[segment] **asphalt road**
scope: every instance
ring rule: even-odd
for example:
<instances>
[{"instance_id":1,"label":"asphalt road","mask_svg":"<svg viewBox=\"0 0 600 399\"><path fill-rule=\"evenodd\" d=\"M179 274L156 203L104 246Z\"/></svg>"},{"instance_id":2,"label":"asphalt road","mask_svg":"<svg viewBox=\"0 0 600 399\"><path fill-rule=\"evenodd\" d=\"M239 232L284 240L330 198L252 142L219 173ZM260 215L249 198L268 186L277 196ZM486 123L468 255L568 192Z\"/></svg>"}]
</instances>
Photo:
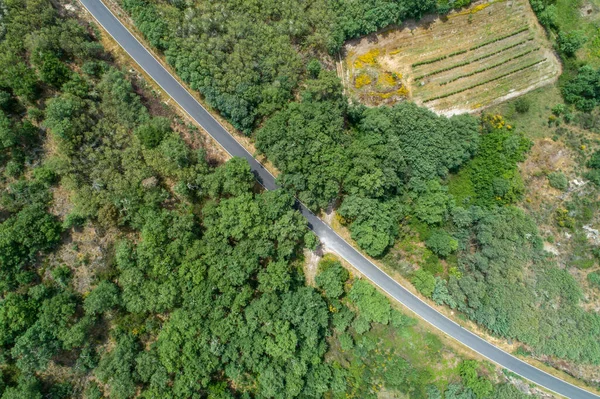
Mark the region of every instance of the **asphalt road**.
<instances>
[{"instance_id":1,"label":"asphalt road","mask_svg":"<svg viewBox=\"0 0 600 399\"><path fill-rule=\"evenodd\" d=\"M339 236L321 220L299 203L300 211L308 221L310 227L327 247L333 250L357 269L365 276L382 289L427 322L493 362L537 384L566 397L574 399L590 399L599 397L544 372L512 356L455 323L424 302L400 285L366 258ZM278 188L274 177L221 126L194 98L139 42L104 5L100 0L79 0L104 28L145 71L153 79L200 125L232 156L242 157L248 161L257 179L266 189L271 190Z\"/></svg>"}]
</instances>

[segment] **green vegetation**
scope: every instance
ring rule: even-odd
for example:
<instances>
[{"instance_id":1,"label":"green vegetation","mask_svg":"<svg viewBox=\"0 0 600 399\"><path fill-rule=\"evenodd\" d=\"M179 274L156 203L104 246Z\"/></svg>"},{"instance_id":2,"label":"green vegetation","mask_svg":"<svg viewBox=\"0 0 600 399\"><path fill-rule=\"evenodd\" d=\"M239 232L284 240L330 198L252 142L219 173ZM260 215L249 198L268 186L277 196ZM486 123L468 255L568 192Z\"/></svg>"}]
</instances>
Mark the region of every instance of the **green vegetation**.
<instances>
[{"instance_id":1,"label":"green vegetation","mask_svg":"<svg viewBox=\"0 0 600 399\"><path fill-rule=\"evenodd\" d=\"M455 356L434 335L421 331L368 282L354 279L337 261L327 257L318 267L314 288L307 286L301 270L302 250L318 244L294 206L294 194L316 211L335 204L340 219L361 249L402 271L423 295L460 312L498 336L519 340L534 353L594 365L600 364L600 316L579 306L584 293L571 274L545 253L535 220L517 205L525 189L518 169L532 143L498 116L442 117L408 102L389 107L370 108L348 104L338 80L319 60L347 39L429 11L463 6L469 2L396 1L286 3L244 2L214 3L123 0L122 4L152 45L163 52L184 80L235 125L255 138L258 152L267 156L281 170L279 181L287 191L261 192L246 162L237 158L220 165L201 148L192 149L177 131L192 142L196 132L150 95L139 80L118 69L96 40L90 26L62 16L45 0L12 0L3 7L0 35L0 205L0 342L2 353L0 393L3 397L104 397L118 398L349 397L372 398L384 390L419 398L522 398L521 394L481 364ZM591 221L599 205L582 196L555 214L560 228L572 229ZM421 259L406 267L394 263L397 238L407 247L417 234ZM599 255L575 253L567 265L584 269L593 267ZM580 162L590 180L600 174L600 152ZM547 175L553 186L563 186L563 177ZM589 286L597 287L596 271L587 274ZM582 248L590 248L584 236L577 236ZM551 5L542 10L552 20Z\"/></svg>"},{"instance_id":2,"label":"green vegetation","mask_svg":"<svg viewBox=\"0 0 600 399\"><path fill-rule=\"evenodd\" d=\"M24 75L31 76L31 89L24 90L22 81L2 81L3 99L3 171L12 162L14 172L2 175L2 211L0 215L0 259L1 265L0 342L2 354L0 394L3 398L80 397L93 397L130 398L140 392L143 397L184 398L207 394L233 398L229 385L235 381L239 394L263 397L299 396L320 397L329 387L330 367L324 363L329 316L325 301L314 289L306 287L295 263L306 233L305 221L292 207L294 198L282 192L255 193L255 180L244 160L234 159L219 167L210 167L203 150L192 151L172 129L172 118L152 117L143 102L157 100L139 97L127 76L110 65L110 58L77 21L60 19L56 10L46 1L20 0L6 5L0 44L3 63L19 60ZM68 241L84 229L98 229L109 242L109 258L94 267L88 264L89 249L70 248ZM69 190L68 209L56 217L57 189ZM59 259L71 250L81 255L82 263L63 264ZM43 141L56 148L51 154L31 151ZM52 61L40 70L34 55L46 53ZM28 116L45 103L41 125ZM81 274L84 269L90 278L82 285ZM94 376L102 385L89 382Z\"/></svg>"},{"instance_id":3,"label":"green vegetation","mask_svg":"<svg viewBox=\"0 0 600 399\"><path fill-rule=\"evenodd\" d=\"M568 186L568 180L566 176L561 172L553 172L549 174L548 175L548 181L550 186L559 190L563 191L567 190Z\"/></svg>"},{"instance_id":4,"label":"green vegetation","mask_svg":"<svg viewBox=\"0 0 600 399\"><path fill-rule=\"evenodd\" d=\"M436 0L372 0L368 1L338 0L333 1L319 0L306 7L299 3L282 4L276 1L260 1L260 8L253 2L239 0L225 3L176 2L172 3L143 0L122 0L122 4L151 45L165 53L167 61L173 66L181 78L203 95L206 101L228 119L237 128L250 134L263 118L272 114L293 98L293 93L305 75L304 65L317 53L336 53L346 39L370 33L391 24L398 24L408 18L417 18L436 9ZM470 3L463 0L460 6Z\"/></svg>"},{"instance_id":5,"label":"green vegetation","mask_svg":"<svg viewBox=\"0 0 600 399\"><path fill-rule=\"evenodd\" d=\"M441 117L407 102L388 107L370 108L348 104L334 75L314 62L314 52L337 49L344 39L365 34L409 16L418 16L436 6L425 1L403 14L399 12L399 3L380 2L336 3L334 10L313 2L307 10L287 10L298 21L320 6L319 18L310 20L314 27L297 34L278 29L281 19L268 17L272 6L266 3L259 11L239 7L228 9L228 19L244 26L241 15L255 13L252 19L265 22L265 30L278 31L279 49L266 48L264 33L251 33L256 41L237 44L236 61L228 61L235 53L219 53L218 67L212 65L205 43L234 36L233 23L221 24L215 33L200 23L201 17L219 22L223 17L207 6L190 5L172 6L162 2L150 3L145 8L159 12L170 28L162 36L177 44L164 49L168 59L186 81L235 124L249 133L260 123L254 134L258 152L267 156L281 172L279 182L315 211L336 204L340 222L349 228L351 236L368 255L387 258L396 240L418 225L430 257L419 262L421 268L399 267L424 295L459 310L497 335L520 340L537 353L592 364L599 363L597 317L581 309L577 282L544 255L539 234L531 217L513 206L523 199L524 187L517 165L524 160L531 144L521 132L506 124L501 117ZM274 85L281 95L264 107L259 95L248 109L258 109L245 124L232 111L236 108L218 104L217 97L233 96L233 84L221 84L223 77L235 70L241 75L228 79L240 83L249 68L237 68L239 58L248 60L244 65L260 66L267 59L275 65L283 65L283 60L297 60L299 67L276 72L289 85L258 79L240 86L246 91L236 96L236 101ZM336 298L340 292L340 269L332 268L316 284ZM360 333L368 330L368 320L385 321L387 313L370 310L352 324ZM477 45L486 46L528 31L527 26ZM476 85L482 85L544 62L543 58ZM360 305L367 309L378 304L365 287L358 286L358 292L370 299ZM143 12L123 2L141 28ZM341 339L345 348L350 348L356 339L346 336ZM564 326L585 325L591 328L568 327L570 340L564 340ZM336 21L331 30L325 28L327 19ZM292 52L289 42L294 42L299 52ZM195 38L207 36L200 45ZM222 65L227 71L215 74ZM273 72L259 76L273 78ZM260 51L269 57L257 56Z\"/></svg>"},{"instance_id":6,"label":"green vegetation","mask_svg":"<svg viewBox=\"0 0 600 399\"><path fill-rule=\"evenodd\" d=\"M90 27L74 19L59 19L59 12L44 0L16 0L5 5L0 46L4 70L19 59L23 75L31 78L31 87L25 91L22 80L1 81L2 149L1 156L0 273L0 344L2 352L0 394L1 398L127 398L254 397L374 397L381 388L425 397L435 383L443 393L449 380L437 381L424 362L412 364L420 349L395 350L407 331L418 346L438 355L442 344L430 333L424 342L414 328L414 321L391 308L389 301L365 281L349 281L349 273L334 259L321 262L316 280L318 289L306 286L299 266L304 245L314 245L314 236L307 233L306 222L293 207L293 197L283 191L259 192L247 162L235 158L217 167L201 148L192 150L173 129L194 133L132 77L118 70L92 35ZM309 119L337 109L344 118L348 113L330 76L311 66L314 81L303 93L304 102L288 113L305 112ZM374 350L378 340L374 331L383 328L395 341L386 343L385 359ZM450 364L444 368L465 393L471 388L459 384L460 377ZM35 56L46 51L44 69L35 63ZM452 167L445 161L420 174ZM153 42L160 46L164 33L153 35ZM438 119L426 113L432 125ZM348 352L335 354L339 347Z\"/></svg>"},{"instance_id":7,"label":"green vegetation","mask_svg":"<svg viewBox=\"0 0 600 399\"><path fill-rule=\"evenodd\" d=\"M413 69L414 68L423 65L427 65L441 61L456 56L464 54L470 50L461 50L459 51L453 52L436 58L423 61L412 64Z\"/></svg>"},{"instance_id":8,"label":"green vegetation","mask_svg":"<svg viewBox=\"0 0 600 399\"><path fill-rule=\"evenodd\" d=\"M480 362L450 356L438 338L417 325L416 321L391 307L388 299L364 280L349 279L347 275L336 279L336 285L347 288L333 297L325 295L333 314L332 321L334 334L328 339L331 345L327 357L331 359L332 371L332 398L376 398L385 393L395 395L404 394L410 397L431 399L448 398L512 398L525 399L525 395L509 384L497 384L495 376L488 374L486 366ZM319 266L318 281L324 273L337 268L343 270L338 261L326 257Z\"/></svg>"}]
</instances>

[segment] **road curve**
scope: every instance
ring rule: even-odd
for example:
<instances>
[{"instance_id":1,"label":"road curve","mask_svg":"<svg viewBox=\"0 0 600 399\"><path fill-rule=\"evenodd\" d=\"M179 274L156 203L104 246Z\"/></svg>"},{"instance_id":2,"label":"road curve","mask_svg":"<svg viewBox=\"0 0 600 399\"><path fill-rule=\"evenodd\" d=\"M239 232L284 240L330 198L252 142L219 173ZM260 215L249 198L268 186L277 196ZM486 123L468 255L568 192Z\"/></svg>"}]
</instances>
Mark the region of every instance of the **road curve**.
<instances>
[{"instance_id":1,"label":"road curve","mask_svg":"<svg viewBox=\"0 0 600 399\"><path fill-rule=\"evenodd\" d=\"M556 393L572 399L599 399L600 397L553 376L507 353L457 324L443 315L396 282L338 235L320 219L300 203L299 209L308 222L310 227L325 245L330 248L351 264L376 285L420 317L449 336L453 338L495 363L531 381ZM268 190L278 189L275 178L204 109L195 99L154 57L122 24L100 0L79 0L96 20L133 59L170 97L174 99L185 112L208 132L230 155L246 159L259 182Z\"/></svg>"}]
</instances>

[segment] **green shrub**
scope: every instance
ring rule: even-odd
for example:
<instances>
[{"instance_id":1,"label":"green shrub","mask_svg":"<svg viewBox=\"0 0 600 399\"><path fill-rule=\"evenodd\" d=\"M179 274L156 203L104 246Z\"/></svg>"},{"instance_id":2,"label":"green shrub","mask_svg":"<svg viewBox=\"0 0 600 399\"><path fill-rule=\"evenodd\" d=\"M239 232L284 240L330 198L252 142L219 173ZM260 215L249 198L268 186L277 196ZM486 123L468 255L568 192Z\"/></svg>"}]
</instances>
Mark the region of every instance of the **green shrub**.
<instances>
[{"instance_id":1,"label":"green shrub","mask_svg":"<svg viewBox=\"0 0 600 399\"><path fill-rule=\"evenodd\" d=\"M387 298L376 290L369 282L362 280L358 280L353 285L349 293L350 300L357 306L360 315L357 319L363 318L368 322L375 322L383 324L388 324L391 313L391 307Z\"/></svg>"},{"instance_id":2,"label":"green shrub","mask_svg":"<svg viewBox=\"0 0 600 399\"><path fill-rule=\"evenodd\" d=\"M346 352L352 350L354 343L351 335L347 333L342 333L339 337L338 339L340 344L341 349Z\"/></svg>"},{"instance_id":3,"label":"green shrub","mask_svg":"<svg viewBox=\"0 0 600 399\"><path fill-rule=\"evenodd\" d=\"M583 31L577 30L572 31L566 32L562 31L558 33L557 43L559 51L566 55L570 57L574 56L577 51L584 45L587 39Z\"/></svg>"},{"instance_id":4,"label":"green shrub","mask_svg":"<svg viewBox=\"0 0 600 399\"><path fill-rule=\"evenodd\" d=\"M436 282L434 276L430 273L424 270L420 269L413 273L411 280L416 289L426 297L431 297L434 291Z\"/></svg>"},{"instance_id":5,"label":"green shrub","mask_svg":"<svg viewBox=\"0 0 600 399\"><path fill-rule=\"evenodd\" d=\"M515 101L515 109L518 113L523 114L529 112L531 104L529 100L525 97L521 97Z\"/></svg>"},{"instance_id":6,"label":"green shrub","mask_svg":"<svg viewBox=\"0 0 600 399\"><path fill-rule=\"evenodd\" d=\"M548 177L549 185L552 187L560 190L563 191L567 190L568 186L568 180L566 176L561 172L553 172L549 174L548 173L547 179Z\"/></svg>"},{"instance_id":7,"label":"green shrub","mask_svg":"<svg viewBox=\"0 0 600 399\"><path fill-rule=\"evenodd\" d=\"M600 272L592 272L587 275L587 279L589 283L591 286L597 288L595 289L600 289Z\"/></svg>"},{"instance_id":8,"label":"green shrub","mask_svg":"<svg viewBox=\"0 0 600 399\"><path fill-rule=\"evenodd\" d=\"M171 132L170 122L167 118L157 117L135 129L135 134L146 148L155 148L160 144L165 136Z\"/></svg>"},{"instance_id":9,"label":"green shrub","mask_svg":"<svg viewBox=\"0 0 600 399\"><path fill-rule=\"evenodd\" d=\"M319 264L319 270L315 278L315 281L318 287L322 289L327 297L332 298L339 298L344 292L344 283L349 279L349 274L346 269L342 266L340 262L328 259L323 259Z\"/></svg>"},{"instance_id":10,"label":"green shrub","mask_svg":"<svg viewBox=\"0 0 600 399\"><path fill-rule=\"evenodd\" d=\"M316 79L321 71L322 67L321 64L318 59L314 58L307 64L306 69L310 77L314 78Z\"/></svg>"},{"instance_id":11,"label":"green shrub","mask_svg":"<svg viewBox=\"0 0 600 399\"><path fill-rule=\"evenodd\" d=\"M454 238L448 233L444 230L440 229L435 229L425 243L427 247L437 255L444 258L454 252L458 249L458 241Z\"/></svg>"}]
</instances>

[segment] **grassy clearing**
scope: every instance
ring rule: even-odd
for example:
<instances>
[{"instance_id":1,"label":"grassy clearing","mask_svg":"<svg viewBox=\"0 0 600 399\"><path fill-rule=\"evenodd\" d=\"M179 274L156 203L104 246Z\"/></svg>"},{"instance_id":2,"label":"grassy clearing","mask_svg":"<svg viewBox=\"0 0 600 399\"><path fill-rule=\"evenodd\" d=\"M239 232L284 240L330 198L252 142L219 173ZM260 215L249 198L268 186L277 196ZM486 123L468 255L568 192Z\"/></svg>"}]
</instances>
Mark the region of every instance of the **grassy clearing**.
<instances>
[{"instance_id":1,"label":"grassy clearing","mask_svg":"<svg viewBox=\"0 0 600 399\"><path fill-rule=\"evenodd\" d=\"M347 43L344 50L347 88L351 95L370 106L397 101L407 97L427 106L437 112L447 114L476 111L517 96L556 80L561 68L542 29L538 24L527 0L504 1L498 0L479 4L458 13L454 13L444 18L429 16L418 23L408 22L398 29L391 29L369 37ZM383 87L377 83L379 74L389 74L396 77L395 86ZM387 95L401 87L401 95ZM364 76L370 76L370 83L366 84Z\"/></svg>"},{"instance_id":2,"label":"grassy clearing","mask_svg":"<svg viewBox=\"0 0 600 399\"><path fill-rule=\"evenodd\" d=\"M583 48L578 51L577 58L596 67L600 67L600 0L557 0L556 4L558 19L558 24L561 30L565 31L582 30L584 31L588 39Z\"/></svg>"}]
</instances>

